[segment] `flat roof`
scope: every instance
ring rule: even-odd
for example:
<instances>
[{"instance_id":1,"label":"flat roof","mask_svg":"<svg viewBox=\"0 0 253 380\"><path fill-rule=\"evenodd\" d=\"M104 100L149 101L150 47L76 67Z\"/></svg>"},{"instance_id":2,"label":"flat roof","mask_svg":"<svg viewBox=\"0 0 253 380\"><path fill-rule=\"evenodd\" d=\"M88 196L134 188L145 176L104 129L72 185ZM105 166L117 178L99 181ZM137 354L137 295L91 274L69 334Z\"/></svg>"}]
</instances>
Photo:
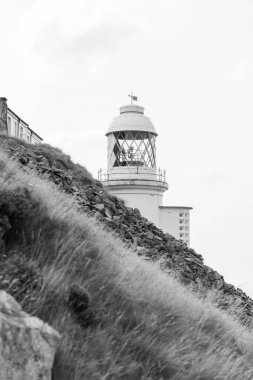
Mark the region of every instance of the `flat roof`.
<instances>
[{"instance_id":1,"label":"flat roof","mask_svg":"<svg viewBox=\"0 0 253 380\"><path fill-rule=\"evenodd\" d=\"M36 135L39 139L43 141L43 138L41 137L29 127L29 124L27 123L21 118L13 111L8 107L7 106L7 110L20 121L27 126L27 127L31 132L32 134Z\"/></svg>"},{"instance_id":2,"label":"flat roof","mask_svg":"<svg viewBox=\"0 0 253 380\"><path fill-rule=\"evenodd\" d=\"M178 209L188 209L192 210L194 208L187 206L159 206L159 208L163 208Z\"/></svg>"}]
</instances>

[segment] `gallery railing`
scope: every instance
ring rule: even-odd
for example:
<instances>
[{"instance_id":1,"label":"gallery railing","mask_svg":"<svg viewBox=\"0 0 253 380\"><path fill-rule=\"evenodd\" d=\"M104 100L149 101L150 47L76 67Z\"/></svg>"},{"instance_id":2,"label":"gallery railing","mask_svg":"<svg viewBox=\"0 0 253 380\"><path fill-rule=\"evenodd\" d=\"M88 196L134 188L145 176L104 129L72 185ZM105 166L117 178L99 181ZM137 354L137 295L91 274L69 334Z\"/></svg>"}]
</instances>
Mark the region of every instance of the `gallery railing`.
<instances>
[{"instance_id":1,"label":"gallery railing","mask_svg":"<svg viewBox=\"0 0 253 380\"><path fill-rule=\"evenodd\" d=\"M98 179L103 182L104 181L118 180L125 179L146 179L158 181L162 182L166 182L166 172L165 170L157 169L152 169L152 171L148 170L149 171L142 170L145 168L133 167L124 168L124 170L120 171L112 169L106 170L108 169L100 169L98 172Z\"/></svg>"}]
</instances>

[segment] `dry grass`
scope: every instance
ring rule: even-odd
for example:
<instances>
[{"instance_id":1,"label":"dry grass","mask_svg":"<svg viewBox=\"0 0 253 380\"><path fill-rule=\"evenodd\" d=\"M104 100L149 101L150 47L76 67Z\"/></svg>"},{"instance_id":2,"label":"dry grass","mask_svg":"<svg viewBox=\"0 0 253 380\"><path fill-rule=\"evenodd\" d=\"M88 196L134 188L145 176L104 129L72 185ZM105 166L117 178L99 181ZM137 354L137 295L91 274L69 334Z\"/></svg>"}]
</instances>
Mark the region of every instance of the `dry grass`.
<instances>
[{"instance_id":1,"label":"dry grass","mask_svg":"<svg viewBox=\"0 0 253 380\"><path fill-rule=\"evenodd\" d=\"M253 378L253 337L251 333L212 305L209 301L201 300L160 270L158 265L148 263L123 246L122 242L104 230L96 221L77 212L71 198L59 192L55 186L32 176L22 173L2 155L0 159L0 215L8 218L9 225L2 236L5 246L0 257L0 276L2 272L11 280L5 288L21 302L26 311L38 316L49 323L62 334L61 346L56 357L53 374L53 380L111 379L146 380L150 379L197 380L217 379L224 380L249 380ZM13 280L18 280L25 274L23 281L18 288Z\"/></svg>"}]
</instances>

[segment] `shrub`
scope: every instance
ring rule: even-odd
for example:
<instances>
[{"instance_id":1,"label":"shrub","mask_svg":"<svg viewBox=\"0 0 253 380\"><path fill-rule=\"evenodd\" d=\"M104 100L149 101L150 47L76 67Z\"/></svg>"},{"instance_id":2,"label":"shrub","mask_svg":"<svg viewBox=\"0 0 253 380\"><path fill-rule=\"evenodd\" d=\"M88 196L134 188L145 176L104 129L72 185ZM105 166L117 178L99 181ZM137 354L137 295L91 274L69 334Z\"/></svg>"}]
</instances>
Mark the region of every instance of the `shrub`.
<instances>
[{"instance_id":1,"label":"shrub","mask_svg":"<svg viewBox=\"0 0 253 380\"><path fill-rule=\"evenodd\" d=\"M12 254L7 257L2 255L0 258L0 288L7 291L9 293L26 309L28 309L30 304L35 302L39 298L39 294L41 290L42 286L42 277L40 269L38 267L36 261L28 260L26 255L21 252L12 252Z\"/></svg>"},{"instance_id":2,"label":"shrub","mask_svg":"<svg viewBox=\"0 0 253 380\"><path fill-rule=\"evenodd\" d=\"M30 228L29 224L32 223L32 219L38 215L40 206L38 202L31 196L31 192L26 188L21 187L17 187L11 191L9 190L0 190L0 213L1 217L0 222L1 239L7 243L12 243L16 239L21 239L22 235L22 232L29 232Z\"/></svg>"}]
</instances>

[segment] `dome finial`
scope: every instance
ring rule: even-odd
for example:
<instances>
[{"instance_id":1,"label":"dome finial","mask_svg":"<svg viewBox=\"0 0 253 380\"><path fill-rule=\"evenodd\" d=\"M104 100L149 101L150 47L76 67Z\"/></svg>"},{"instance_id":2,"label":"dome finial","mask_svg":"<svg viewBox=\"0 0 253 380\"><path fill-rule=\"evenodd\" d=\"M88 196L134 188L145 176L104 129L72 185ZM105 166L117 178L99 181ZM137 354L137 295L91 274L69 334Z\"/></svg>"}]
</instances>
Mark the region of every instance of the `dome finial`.
<instances>
[{"instance_id":1,"label":"dome finial","mask_svg":"<svg viewBox=\"0 0 253 380\"><path fill-rule=\"evenodd\" d=\"M133 101L138 101L138 97L133 95L133 93L131 89L131 94L127 95L131 98L131 104L133 104Z\"/></svg>"}]
</instances>

